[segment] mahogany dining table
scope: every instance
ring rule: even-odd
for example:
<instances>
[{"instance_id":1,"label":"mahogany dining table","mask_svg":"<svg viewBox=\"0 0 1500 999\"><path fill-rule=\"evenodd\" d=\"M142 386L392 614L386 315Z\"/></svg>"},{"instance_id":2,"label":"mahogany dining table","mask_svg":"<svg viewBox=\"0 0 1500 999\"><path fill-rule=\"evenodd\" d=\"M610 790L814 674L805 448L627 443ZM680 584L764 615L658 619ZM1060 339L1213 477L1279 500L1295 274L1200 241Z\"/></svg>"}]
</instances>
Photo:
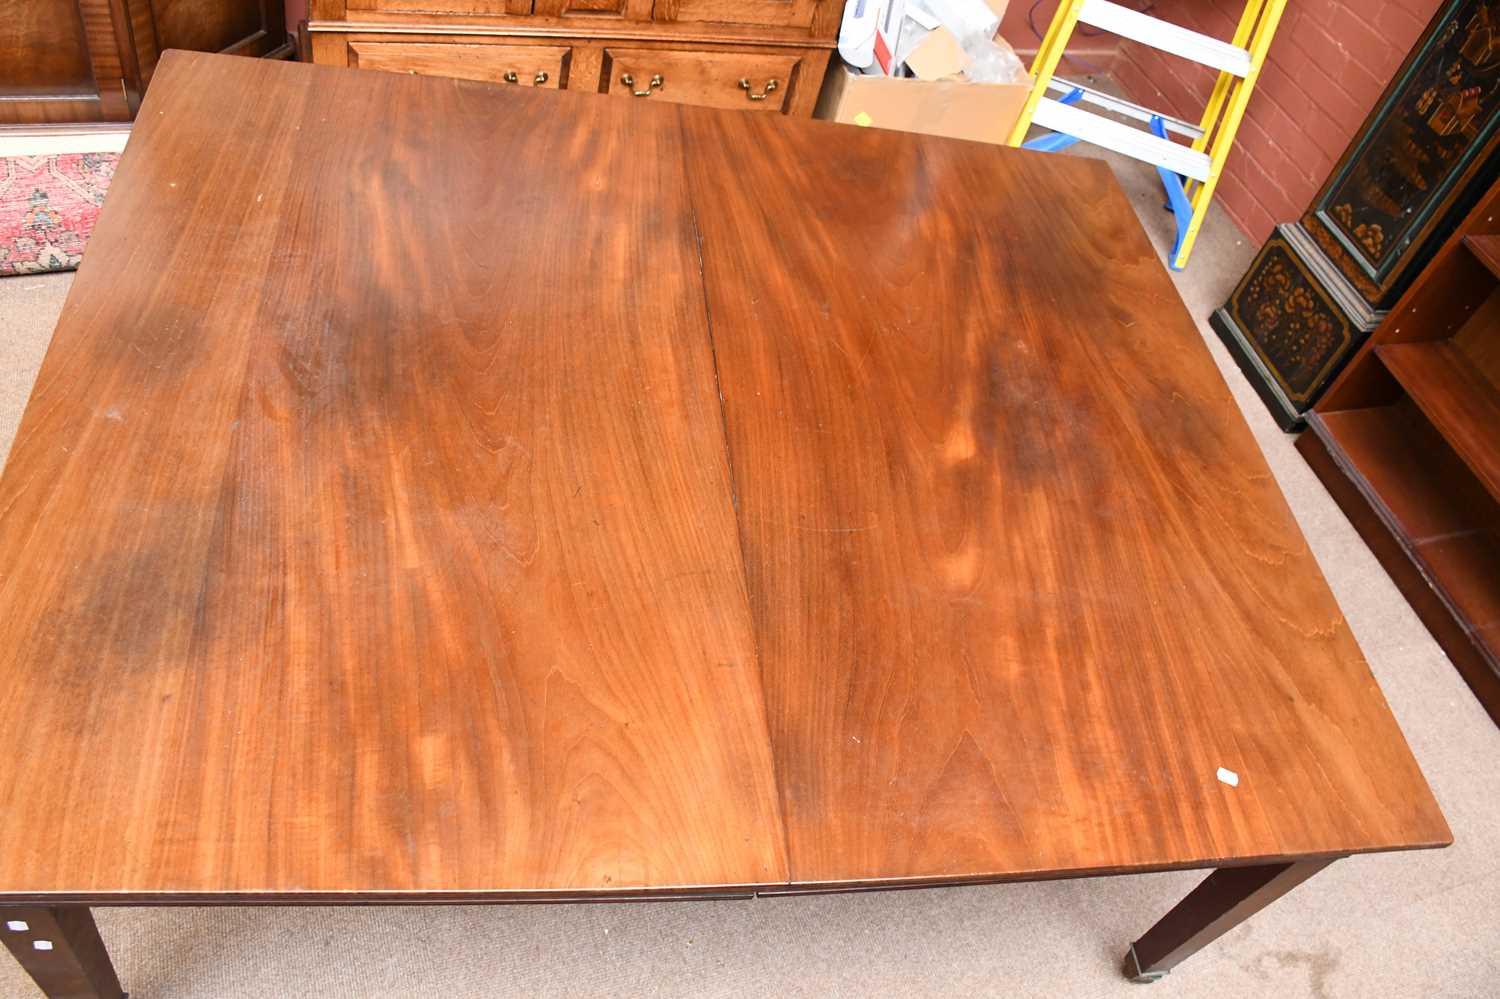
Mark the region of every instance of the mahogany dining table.
<instances>
[{"instance_id":1,"label":"mahogany dining table","mask_svg":"<svg viewBox=\"0 0 1500 999\"><path fill-rule=\"evenodd\" d=\"M1149 981L1339 857L1447 845L1450 831L1228 389L1107 164L970 142L641 100L172 52L158 68L26 408L0 489L0 937L48 996L122 994L90 907L520 902L729 897L1000 882L1198 868L1212 873L1123 953L1126 975Z\"/></svg>"}]
</instances>

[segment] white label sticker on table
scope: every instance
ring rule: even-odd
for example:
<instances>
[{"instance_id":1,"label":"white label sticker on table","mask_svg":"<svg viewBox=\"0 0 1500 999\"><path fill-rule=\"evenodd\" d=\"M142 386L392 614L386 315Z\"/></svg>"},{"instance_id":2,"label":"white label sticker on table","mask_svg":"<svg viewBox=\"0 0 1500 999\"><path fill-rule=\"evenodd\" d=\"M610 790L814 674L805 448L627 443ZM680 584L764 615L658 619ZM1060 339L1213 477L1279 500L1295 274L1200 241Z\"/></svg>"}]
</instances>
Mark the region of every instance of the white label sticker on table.
<instances>
[{"instance_id":1,"label":"white label sticker on table","mask_svg":"<svg viewBox=\"0 0 1500 999\"><path fill-rule=\"evenodd\" d=\"M1239 781L1239 777L1237 773L1220 766L1217 771L1217 777L1219 781L1232 787L1237 787Z\"/></svg>"}]
</instances>

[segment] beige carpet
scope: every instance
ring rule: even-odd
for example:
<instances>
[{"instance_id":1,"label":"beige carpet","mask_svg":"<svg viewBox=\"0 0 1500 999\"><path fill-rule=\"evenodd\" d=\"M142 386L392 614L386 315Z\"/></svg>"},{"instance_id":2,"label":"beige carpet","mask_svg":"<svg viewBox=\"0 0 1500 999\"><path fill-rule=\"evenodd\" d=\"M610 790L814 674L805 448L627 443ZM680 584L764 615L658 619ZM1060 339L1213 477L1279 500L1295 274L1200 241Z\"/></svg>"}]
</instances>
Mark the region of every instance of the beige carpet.
<instances>
[{"instance_id":1,"label":"beige carpet","mask_svg":"<svg viewBox=\"0 0 1500 999\"><path fill-rule=\"evenodd\" d=\"M1193 873L1005 886L754 901L519 907L292 909L101 909L98 918L125 986L137 997L416 996L754 996L1255 997L1449 999L1500 996L1500 799L1496 791L1500 735L1285 437L1275 427L1205 324L1203 333L1251 424L1453 828L1457 843L1449 850L1348 859L1335 865L1153 986L1128 986L1117 973L1121 950L1202 877ZM0 440L6 450L71 279L66 276L0 279ZM1205 318L1241 274L1253 250L1216 214L1178 286L1193 315ZM1116 167L1156 239L1164 240L1170 222L1152 172L1127 163ZM16 967L0 957L0 995L34 995Z\"/></svg>"}]
</instances>

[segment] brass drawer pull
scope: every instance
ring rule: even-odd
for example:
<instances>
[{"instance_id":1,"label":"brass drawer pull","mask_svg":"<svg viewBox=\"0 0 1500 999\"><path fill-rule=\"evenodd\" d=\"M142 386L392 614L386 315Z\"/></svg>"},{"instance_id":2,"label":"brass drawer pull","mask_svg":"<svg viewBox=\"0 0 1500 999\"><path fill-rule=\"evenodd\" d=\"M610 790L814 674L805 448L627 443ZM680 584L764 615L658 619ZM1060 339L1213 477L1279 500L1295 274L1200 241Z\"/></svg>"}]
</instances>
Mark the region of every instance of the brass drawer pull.
<instances>
[{"instance_id":1,"label":"brass drawer pull","mask_svg":"<svg viewBox=\"0 0 1500 999\"><path fill-rule=\"evenodd\" d=\"M631 89L634 97L649 97L655 89L662 87L665 83L664 76L660 74L655 74L650 79L646 90L635 90L635 81L633 76L627 73L621 76L620 82Z\"/></svg>"},{"instance_id":2,"label":"brass drawer pull","mask_svg":"<svg viewBox=\"0 0 1500 999\"><path fill-rule=\"evenodd\" d=\"M547 71L538 71L533 78L533 86L540 86L545 84L549 78ZM511 84L519 84L519 75L517 71L513 70L508 70L503 76L504 81Z\"/></svg>"},{"instance_id":3,"label":"brass drawer pull","mask_svg":"<svg viewBox=\"0 0 1500 999\"><path fill-rule=\"evenodd\" d=\"M778 89L779 81L773 78L767 81L762 92L756 95L748 78L741 78L738 82L738 86L745 91L748 99L752 101L765 101L770 94Z\"/></svg>"}]
</instances>

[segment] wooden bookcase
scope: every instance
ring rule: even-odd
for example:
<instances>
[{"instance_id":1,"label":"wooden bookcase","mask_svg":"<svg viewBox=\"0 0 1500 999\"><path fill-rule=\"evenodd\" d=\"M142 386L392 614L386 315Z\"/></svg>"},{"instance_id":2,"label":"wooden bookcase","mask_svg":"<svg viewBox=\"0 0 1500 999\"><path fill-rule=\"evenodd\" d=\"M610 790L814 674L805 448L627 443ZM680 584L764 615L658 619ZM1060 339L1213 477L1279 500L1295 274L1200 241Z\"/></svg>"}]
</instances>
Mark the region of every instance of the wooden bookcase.
<instances>
[{"instance_id":1,"label":"wooden bookcase","mask_svg":"<svg viewBox=\"0 0 1500 999\"><path fill-rule=\"evenodd\" d=\"M1308 429L1297 445L1491 714L1500 724L1500 185L1492 186L1401 298L1308 416Z\"/></svg>"}]
</instances>

